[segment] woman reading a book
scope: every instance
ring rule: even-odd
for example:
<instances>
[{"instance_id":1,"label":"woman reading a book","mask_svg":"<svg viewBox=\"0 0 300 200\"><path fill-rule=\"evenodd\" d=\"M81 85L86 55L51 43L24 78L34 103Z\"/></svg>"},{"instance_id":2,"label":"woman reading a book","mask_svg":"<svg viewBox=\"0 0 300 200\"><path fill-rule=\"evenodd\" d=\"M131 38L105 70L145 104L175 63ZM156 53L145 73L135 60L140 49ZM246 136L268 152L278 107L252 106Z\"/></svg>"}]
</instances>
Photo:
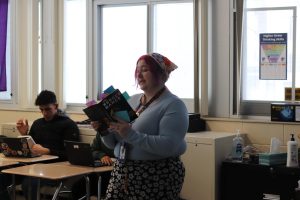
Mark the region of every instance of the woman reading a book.
<instances>
[{"instance_id":1,"label":"woman reading a book","mask_svg":"<svg viewBox=\"0 0 300 200\"><path fill-rule=\"evenodd\" d=\"M183 183L185 171L183 164L180 159L180 155L184 153L186 149L186 144L184 138L188 128L188 115L187 110L183 102L169 91L165 84L168 79L170 74L177 66L164 56L157 53L152 53L142 56L138 59L135 74L135 78L138 85L144 93L134 95L129 99L129 103L136 111L139 117L134 122L130 123L120 120L116 122L111 122L108 131L103 132L102 137L104 144L113 149L116 156L118 158L114 165L106 195L106 199L141 199L145 200L149 199L154 200L168 199L172 200L179 199L179 195ZM102 125L93 121L92 126L98 130Z\"/></svg>"}]
</instances>

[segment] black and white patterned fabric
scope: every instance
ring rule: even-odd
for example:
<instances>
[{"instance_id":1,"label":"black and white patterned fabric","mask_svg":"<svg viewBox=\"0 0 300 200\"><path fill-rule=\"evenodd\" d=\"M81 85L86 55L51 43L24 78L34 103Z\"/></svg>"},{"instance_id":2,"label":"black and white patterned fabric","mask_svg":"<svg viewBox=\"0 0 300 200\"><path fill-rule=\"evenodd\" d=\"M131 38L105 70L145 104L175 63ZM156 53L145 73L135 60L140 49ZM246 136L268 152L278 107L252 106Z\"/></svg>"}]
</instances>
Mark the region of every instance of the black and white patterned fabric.
<instances>
[{"instance_id":1,"label":"black and white patterned fabric","mask_svg":"<svg viewBox=\"0 0 300 200\"><path fill-rule=\"evenodd\" d=\"M184 166L182 162L179 158L168 158L168 159L149 161L128 161L124 164L118 161L115 162L110 181L107 189L106 196L105 200L174 200L179 199L179 195L181 190L184 179L185 174L185 170Z\"/></svg>"}]
</instances>

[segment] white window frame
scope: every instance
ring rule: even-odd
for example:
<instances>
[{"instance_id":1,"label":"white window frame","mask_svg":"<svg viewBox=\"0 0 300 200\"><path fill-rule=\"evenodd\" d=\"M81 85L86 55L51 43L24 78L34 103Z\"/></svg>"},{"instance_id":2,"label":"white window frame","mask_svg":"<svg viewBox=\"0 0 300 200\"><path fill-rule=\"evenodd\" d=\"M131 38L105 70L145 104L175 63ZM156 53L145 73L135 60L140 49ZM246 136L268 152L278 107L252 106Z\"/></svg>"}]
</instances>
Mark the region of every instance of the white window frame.
<instances>
[{"instance_id":1,"label":"white window frame","mask_svg":"<svg viewBox=\"0 0 300 200\"><path fill-rule=\"evenodd\" d=\"M87 67L88 65L87 80L89 81L87 85L88 87L88 95L90 99L96 99L99 90L103 90L102 85L100 77L102 67L99 61L97 55L99 55L98 45L100 41L97 37L96 33L98 32L99 22L97 17L100 13L99 10L99 6L112 5L122 5L126 4L135 5L147 4L151 6L151 4L156 3L185 2L193 2L194 6L194 11L199 9L198 1L184 0L177 0L173 1L167 0L162 0L158 1L152 0L94 0L92 5L93 9L93 12L89 12L87 13L93 13L91 17L91 14L87 17L88 23L89 32L87 34L89 38L93 38L93 42L89 40L88 43L88 52L94 52L87 55ZM194 87L194 99L182 99L188 108L189 112L199 112L199 75L200 77L199 68L199 63L198 46L199 28L198 26L195 30L194 54L194 67L195 65L194 76L195 80ZM195 19L195 24L199 25L198 24L198 12L196 12ZM147 42L148 44L152 44L151 38ZM151 51L151 45L148 45L148 51ZM87 9L92 9L89 5ZM89 23L93 21L93 25ZM89 20L89 19L93 18L93 20ZM100 86L101 88L96 87ZM206 107L206 105L203 106Z\"/></svg>"},{"instance_id":2,"label":"white window frame","mask_svg":"<svg viewBox=\"0 0 300 200\"><path fill-rule=\"evenodd\" d=\"M270 116L270 106L272 102L286 102L284 101L258 101L243 100L241 95L239 99L238 104L239 104L237 112L241 115L248 116ZM295 88L295 83L296 53L296 27L296 18L295 18L297 11L296 7L264 7L262 8L252 8L246 9L245 13L246 12L251 11L257 11L278 10L291 10L293 13L294 18L293 19L293 44L292 50L293 48L292 69L292 92ZM292 95L292 99L295 99L295 93L293 92ZM241 87L239 88L244 88L242 87L242 83L241 81ZM240 94L242 94L242 89L241 89Z\"/></svg>"}]
</instances>

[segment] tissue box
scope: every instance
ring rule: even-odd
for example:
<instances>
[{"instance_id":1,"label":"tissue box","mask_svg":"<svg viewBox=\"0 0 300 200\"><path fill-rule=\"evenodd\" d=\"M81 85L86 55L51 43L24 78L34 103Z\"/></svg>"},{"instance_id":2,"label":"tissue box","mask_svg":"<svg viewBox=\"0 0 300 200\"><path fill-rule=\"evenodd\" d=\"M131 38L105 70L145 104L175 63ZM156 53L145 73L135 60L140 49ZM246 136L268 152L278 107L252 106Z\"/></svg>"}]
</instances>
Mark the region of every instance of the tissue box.
<instances>
[{"instance_id":1,"label":"tissue box","mask_svg":"<svg viewBox=\"0 0 300 200\"><path fill-rule=\"evenodd\" d=\"M259 164L264 165L269 165L267 166L274 165L286 164L287 157L287 153L260 153L259 156Z\"/></svg>"}]
</instances>

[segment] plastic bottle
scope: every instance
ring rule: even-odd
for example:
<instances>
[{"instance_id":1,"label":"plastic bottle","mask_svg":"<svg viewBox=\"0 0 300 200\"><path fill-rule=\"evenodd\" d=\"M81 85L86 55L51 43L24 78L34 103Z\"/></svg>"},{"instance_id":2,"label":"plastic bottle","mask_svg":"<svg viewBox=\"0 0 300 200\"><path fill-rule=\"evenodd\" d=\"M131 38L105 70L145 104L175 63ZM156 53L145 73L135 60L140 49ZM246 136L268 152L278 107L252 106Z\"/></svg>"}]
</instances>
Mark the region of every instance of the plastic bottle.
<instances>
[{"instance_id":1,"label":"plastic bottle","mask_svg":"<svg viewBox=\"0 0 300 200\"><path fill-rule=\"evenodd\" d=\"M290 141L287 142L287 162L286 166L289 167L298 167L298 144L296 140L295 142L294 135L295 134L291 134L291 138Z\"/></svg>"},{"instance_id":2,"label":"plastic bottle","mask_svg":"<svg viewBox=\"0 0 300 200\"><path fill-rule=\"evenodd\" d=\"M232 154L232 160L238 162L242 162L243 160L243 153L244 141L240 134L240 132L241 131L237 130L237 134L236 137L233 138L232 151L231 156Z\"/></svg>"}]
</instances>

